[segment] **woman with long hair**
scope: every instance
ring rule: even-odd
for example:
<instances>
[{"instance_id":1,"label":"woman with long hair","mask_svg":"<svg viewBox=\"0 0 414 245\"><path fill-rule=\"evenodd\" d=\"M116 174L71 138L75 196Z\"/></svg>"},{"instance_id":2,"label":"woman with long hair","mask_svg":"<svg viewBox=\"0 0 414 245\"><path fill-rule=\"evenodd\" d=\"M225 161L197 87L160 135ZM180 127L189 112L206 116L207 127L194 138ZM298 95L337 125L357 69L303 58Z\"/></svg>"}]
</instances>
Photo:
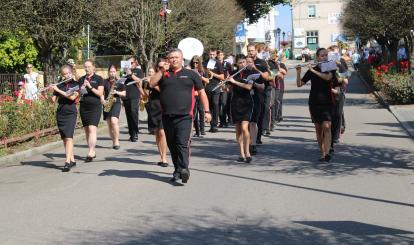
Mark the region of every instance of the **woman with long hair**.
<instances>
[{"instance_id":1,"label":"woman with long hair","mask_svg":"<svg viewBox=\"0 0 414 245\"><path fill-rule=\"evenodd\" d=\"M246 79L251 72L247 69L240 72L232 78L233 77L227 78L231 85L231 89L233 94L230 105L233 122L236 128L236 137L239 147L240 153L239 162L245 162L250 163L252 159L249 148L250 140L249 124L253 113L254 102L251 93L250 93L253 87L253 81L247 81ZM238 55L236 58L237 72L244 68L247 64L246 57L243 55ZM253 65L253 61L250 57L251 65Z\"/></svg>"},{"instance_id":2,"label":"woman with long hair","mask_svg":"<svg viewBox=\"0 0 414 245\"><path fill-rule=\"evenodd\" d=\"M119 136L119 119L121 108L121 101L120 97L126 97L125 85L121 83L116 83L117 79L116 75L117 73L117 69L115 65L110 65L108 69L108 78L104 80L104 94L103 98L104 109L106 105L107 107L106 103L113 103L109 111L103 113L103 118L107 123L110 137L111 137L113 144L112 148L116 150L120 149ZM114 102L108 101L108 97L111 97Z\"/></svg>"},{"instance_id":3,"label":"woman with long hair","mask_svg":"<svg viewBox=\"0 0 414 245\"><path fill-rule=\"evenodd\" d=\"M81 98L80 99L80 115L83 126L86 136L86 140L89 148L87 156L84 162L91 162L96 157L96 153L95 149L97 140L97 127L99 124L102 112L102 108L101 97L104 93L103 78L95 73L95 65L92 60L88 60L84 62L84 67L86 74L79 79L80 91Z\"/></svg>"},{"instance_id":4,"label":"woman with long hair","mask_svg":"<svg viewBox=\"0 0 414 245\"><path fill-rule=\"evenodd\" d=\"M297 86L300 87L311 81L311 89L309 97L309 108L312 121L315 125L316 135L321 154L320 161L324 161L329 162L331 159L330 153L331 139L332 111L333 113L334 100L332 92L332 88L336 85L336 78L335 71L322 72L319 65L313 67L309 65L309 69L301 79L301 67L297 67ZM324 48L319 48L316 53L316 60L319 62L326 62L328 59L328 51Z\"/></svg>"},{"instance_id":5,"label":"woman with long hair","mask_svg":"<svg viewBox=\"0 0 414 245\"><path fill-rule=\"evenodd\" d=\"M195 137L200 137L200 134L205 136L205 132L204 127L205 127L204 120L204 112L203 107L199 100L199 97L197 91L195 91L195 102L193 114L194 119ZM197 55L193 56L190 62L190 69L191 69L197 73L200 77L202 81L204 86L209 83L208 75L207 71L204 70L202 63L203 61L201 56Z\"/></svg>"},{"instance_id":6,"label":"woman with long hair","mask_svg":"<svg viewBox=\"0 0 414 245\"><path fill-rule=\"evenodd\" d=\"M160 89L158 85L153 88L149 88L149 97L148 104L147 108L150 115L149 120L151 120L151 124L154 129L154 132L159 153L160 153L160 160L158 163L159 166L164 167L168 167L167 154L167 146L166 137L163 126L162 119L162 111L160 99ZM155 73L162 69L167 71L169 68L169 63L164 59L159 59L156 64Z\"/></svg>"},{"instance_id":7,"label":"woman with long hair","mask_svg":"<svg viewBox=\"0 0 414 245\"><path fill-rule=\"evenodd\" d=\"M76 105L77 99L79 95L76 81L72 77L72 68L67 65L63 65L60 71L62 79L66 82L58 85L52 85L50 89L53 91L53 95L51 98L52 102L58 102L58 105L56 113L56 117L58 129L65 148L66 158L65 164L62 170L64 172L68 172L72 167L76 166L73 151L74 146L73 139L77 118L77 109Z\"/></svg>"}]
</instances>

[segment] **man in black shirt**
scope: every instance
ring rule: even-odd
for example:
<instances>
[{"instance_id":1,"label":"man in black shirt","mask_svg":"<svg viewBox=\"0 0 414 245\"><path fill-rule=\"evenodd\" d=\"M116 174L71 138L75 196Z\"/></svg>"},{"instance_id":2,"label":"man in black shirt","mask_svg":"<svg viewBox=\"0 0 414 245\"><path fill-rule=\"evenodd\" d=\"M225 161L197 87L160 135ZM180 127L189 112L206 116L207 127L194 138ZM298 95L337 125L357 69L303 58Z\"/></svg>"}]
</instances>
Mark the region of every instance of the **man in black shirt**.
<instances>
[{"instance_id":1,"label":"man in black shirt","mask_svg":"<svg viewBox=\"0 0 414 245\"><path fill-rule=\"evenodd\" d=\"M125 107L126 119L127 117L128 130L130 137L130 141L135 142L138 140L139 126L138 128L139 118L139 103L140 97L143 92L141 85L141 78L143 78L142 70L138 68L138 63L136 57L132 57L127 60L131 62L131 69L126 69L127 80L125 81L126 95L123 99L123 103Z\"/></svg>"},{"instance_id":2,"label":"man in black shirt","mask_svg":"<svg viewBox=\"0 0 414 245\"><path fill-rule=\"evenodd\" d=\"M215 91L211 91L221 82L219 81L224 80L224 74L222 65L217 59L217 49L209 49L209 59L204 65L209 71L209 75L211 78L209 82L206 86L206 89L208 97L210 107L212 115L212 120L210 124L210 132L214 133L219 131L217 130L218 123L220 108L219 104L220 94L220 89L216 89Z\"/></svg>"},{"instance_id":3,"label":"man in black shirt","mask_svg":"<svg viewBox=\"0 0 414 245\"><path fill-rule=\"evenodd\" d=\"M265 87L269 86L269 75L267 63L263 60L257 57L257 50L255 44L249 44L247 47L248 56L253 58L254 64L254 69L260 74L260 78L256 80L253 85L254 91L254 108L253 117L250 126L250 132L252 140L251 144L252 146L251 153L255 155L257 151L256 144L261 144L261 138L263 119L265 107L264 101L265 97L265 93L264 91Z\"/></svg>"},{"instance_id":4,"label":"man in black shirt","mask_svg":"<svg viewBox=\"0 0 414 245\"><path fill-rule=\"evenodd\" d=\"M150 87L154 87L158 85L160 89L160 98L163 116L162 118L168 146L175 169L171 181L176 181L181 178L184 184L188 181L190 174L188 167L189 163L190 139L193 121L193 112L195 101L194 90L198 91L199 98L203 105L206 121L211 121L211 115L208 110L209 106L207 97L200 76L195 72L183 67L183 55L181 49L174 49L168 53L168 60L170 64L170 70L161 69L150 79Z\"/></svg>"},{"instance_id":5,"label":"man in black shirt","mask_svg":"<svg viewBox=\"0 0 414 245\"><path fill-rule=\"evenodd\" d=\"M220 90L220 97L219 101L220 113L219 112L220 122L219 127L227 127L228 123L231 119L230 110L230 105L231 93L227 87L222 87ZM228 61L224 60L224 52L218 49L217 53L217 57L218 61L222 64L224 76L226 79L232 72L232 65Z\"/></svg>"}]
</instances>

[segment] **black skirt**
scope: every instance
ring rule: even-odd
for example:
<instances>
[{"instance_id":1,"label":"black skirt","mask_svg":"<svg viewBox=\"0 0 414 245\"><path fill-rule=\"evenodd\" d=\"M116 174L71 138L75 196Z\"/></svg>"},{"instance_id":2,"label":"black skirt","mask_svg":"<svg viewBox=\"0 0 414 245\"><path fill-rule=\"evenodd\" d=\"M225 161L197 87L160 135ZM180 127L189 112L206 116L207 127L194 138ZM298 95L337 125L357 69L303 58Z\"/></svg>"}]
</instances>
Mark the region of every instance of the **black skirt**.
<instances>
[{"instance_id":1,"label":"black skirt","mask_svg":"<svg viewBox=\"0 0 414 245\"><path fill-rule=\"evenodd\" d=\"M313 123L321 123L325 121L332 121L333 106L331 105L309 105L310 115L311 113L311 118Z\"/></svg>"},{"instance_id":2,"label":"black skirt","mask_svg":"<svg viewBox=\"0 0 414 245\"><path fill-rule=\"evenodd\" d=\"M243 121L251 121L253 114L254 102L252 96L249 95L248 97L244 97L244 98L236 96L233 96L232 100L231 101L231 113L232 119L234 123L239 123Z\"/></svg>"},{"instance_id":3,"label":"black skirt","mask_svg":"<svg viewBox=\"0 0 414 245\"><path fill-rule=\"evenodd\" d=\"M104 112L103 110L103 119L106 120L109 118L114 117L118 118L118 120L120 115L121 109L121 102L119 101L115 103L114 103L110 111L108 112Z\"/></svg>"},{"instance_id":4,"label":"black skirt","mask_svg":"<svg viewBox=\"0 0 414 245\"><path fill-rule=\"evenodd\" d=\"M94 104L82 102L80 104L80 115L83 127L90 126L90 125L94 126L98 126L100 121L100 119L102 112L102 104Z\"/></svg>"},{"instance_id":5,"label":"black skirt","mask_svg":"<svg viewBox=\"0 0 414 245\"><path fill-rule=\"evenodd\" d=\"M159 99L150 99L148 103L148 107L147 108L148 112L150 115L150 123L153 128L162 129L163 129L162 118L162 111L161 104Z\"/></svg>"},{"instance_id":6,"label":"black skirt","mask_svg":"<svg viewBox=\"0 0 414 245\"><path fill-rule=\"evenodd\" d=\"M59 105L57 109L56 118L57 122L57 126L61 137L61 139L69 138L73 138L74 133L76 125L77 117L77 110L75 105Z\"/></svg>"}]
</instances>

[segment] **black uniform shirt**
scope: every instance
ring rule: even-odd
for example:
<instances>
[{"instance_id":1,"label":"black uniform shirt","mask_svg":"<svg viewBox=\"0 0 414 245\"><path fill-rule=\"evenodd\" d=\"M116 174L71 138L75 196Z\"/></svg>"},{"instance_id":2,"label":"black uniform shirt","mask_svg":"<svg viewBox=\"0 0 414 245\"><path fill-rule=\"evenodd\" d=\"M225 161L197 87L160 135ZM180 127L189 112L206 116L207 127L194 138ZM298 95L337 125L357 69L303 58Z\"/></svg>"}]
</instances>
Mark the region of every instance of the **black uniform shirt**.
<instances>
[{"instance_id":1,"label":"black uniform shirt","mask_svg":"<svg viewBox=\"0 0 414 245\"><path fill-rule=\"evenodd\" d=\"M214 60L216 61L214 69L210 70L214 73L219 75L224 74L223 67L220 61L218 60ZM214 77L209 81L208 85L209 90L212 89L217 86L220 82L220 80ZM220 92L220 90L218 89L214 92ZM204 66L206 67L208 63L208 61L207 62Z\"/></svg>"},{"instance_id":2,"label":"black uniform shirt","mask_svg":"<svg viewBox=\"0 0 414 245\"><path fill-rule=\"evenodd\" d=\"M177 72L169 71L165 73L159 82L160 90L160 95L161 103L163 114L168 115L192 115L195 101L194 92L200 90L204 88L201 79L199 75L193 71L185 68L183 68Z\"/></svg>"},{"instance_id":3,"label":"black uniform shirt","mask_svg":"<svg viewBox=\"0 0 414 245\"><path fill-rule=\"evenodd\" d=\"M55 91L53 93L54 96L57 96L58 100L58 110L57 108L58 113L74 113L77 111L76 106L77 100L71 100L63 96L59 93ZM71 89L77 88L76 89L76 93L80 89L75 87L79 84L74 80L72 80L65 83L58 85L59 89L65 92Z\"/></svg>"},{"instance_id":4,"label":"black uniform shirt","mask_svg":"<svg viewBox=\"0 0 414 245\"><path fill-rule=\"evenodd\" d=\"M329 81L324 80L314 73L308 70L305 74L301 80L306 84L309 81L311 81L311 89L309 97L309 105L329 105L333 104L333 99L331 89L332 88L337 85L337 81L335 71L332 71L333 79ZM316 66L314 70L321 72L320 67ZM330 72L325 72L323 73L327 74Z\"/></svg>"},{"instance_id":5,"label":"black uniform shirt","mask_svg":"<svg viewBox=\"0 0 414 245\"><path fill-rule=\"evenodd\" d=\"M263 59L256 58L256 60L254 60L254 63L258 70L262 72L268 72L268 67L266 61L262 60ZM261 75L255 82L255 83L260 84L265 84L266 88L269 84L269 82L265 80ZM260 91L255 88L255 94L264 94L264 91ZM258 73L257 71L256 73Z\"/></svg>"},{"instance_id":6,"label":"black uniform shirt","mask_svg":"<svg viewBox=\"0 0 414 245\"><path fill-rule=\"evenodd\" d=\"M136 84L130 84L132 85L125 86L126 90L126 95L123 99L123 100L140 99L140 91L138 88ZM132 73L137 77L142 79L144 77L143 74L142 70L138 68L137 68L132 71ZM126 80L125 83L125 85L129 83L134 81L130 75Z\"/></svg>"},{"instance_id":7,"label":"black uniform shirt","mask_svg":"<svg viewBox=\"0 0 414 245\"><path fill-rule=\"evenodd\" d=\"M101 104L100 97L91 91L92 89L93 88L98 89L99 86L103 86L103 78L97 74L93 74L90 78L86 78L86 74L84 77L83 75L79 80L79 85L81 89L80 91L81 97L81 103L85 103L99 105ZM92 87L91 89L87 88L82 89L82 87L85 81L85 79L88 79L89 82Z\"/></svg>"}]
</instances>

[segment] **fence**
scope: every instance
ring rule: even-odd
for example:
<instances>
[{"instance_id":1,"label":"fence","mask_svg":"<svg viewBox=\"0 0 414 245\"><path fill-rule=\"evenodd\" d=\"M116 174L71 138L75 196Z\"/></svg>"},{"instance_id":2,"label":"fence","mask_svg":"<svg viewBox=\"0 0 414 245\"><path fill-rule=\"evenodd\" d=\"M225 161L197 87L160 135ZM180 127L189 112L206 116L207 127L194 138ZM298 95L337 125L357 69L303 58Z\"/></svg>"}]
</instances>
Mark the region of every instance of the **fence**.
<instances>
[{"instance_id":1,"label":"fence","mask_svg":"<svg viewBox=\"0 0 414 245\"><path fill-rule=\"evenodd\" d=\"M0 94L3 94L7 91L13 91L17 90L17 83L20 81L24 80L23 75L21 74L0 74Z\"/></svg>"}]
</instances>

